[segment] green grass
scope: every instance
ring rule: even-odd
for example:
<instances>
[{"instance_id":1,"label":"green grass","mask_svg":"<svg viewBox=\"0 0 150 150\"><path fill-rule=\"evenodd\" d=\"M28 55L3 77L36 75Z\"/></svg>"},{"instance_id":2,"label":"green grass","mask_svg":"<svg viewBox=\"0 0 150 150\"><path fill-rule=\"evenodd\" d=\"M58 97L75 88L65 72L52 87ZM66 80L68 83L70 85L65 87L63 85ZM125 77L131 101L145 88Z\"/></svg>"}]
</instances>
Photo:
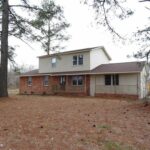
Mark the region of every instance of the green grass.
<instances>
[{"instance_id":1,"label":"green grass","mask_svg":"<svg viewBox=\"0 0 150 150\"><path fill-rule=\"evenodd\" d=\"M111 126L109 125L99 125L96 127L102 129L106 129L110 130L111 128Z\"/></svg>"},{"instance_id":2,"label":"green grass","mask_svg":"<svg viewBox=\"0 0 150 150\"><path fill-rule=\"evenodd\" d=\"M105 149L106 150L133 150L131 146L124 146L116 142L110 141L106 141L104 145Z\"/></svg>"}]
</instances>

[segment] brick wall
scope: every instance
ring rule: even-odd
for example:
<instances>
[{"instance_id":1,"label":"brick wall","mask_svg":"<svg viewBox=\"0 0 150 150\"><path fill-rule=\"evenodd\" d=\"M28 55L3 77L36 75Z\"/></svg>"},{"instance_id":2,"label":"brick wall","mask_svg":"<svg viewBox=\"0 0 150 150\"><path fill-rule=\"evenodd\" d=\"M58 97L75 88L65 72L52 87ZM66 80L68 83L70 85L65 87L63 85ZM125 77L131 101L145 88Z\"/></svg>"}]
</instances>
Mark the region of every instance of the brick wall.
<instances>
[{"instance_id":1,"label":"brick wall","mask_svg":"<svg viewBox=\"0 0 150 150\"><path fill-rule=\"evenodd\" d=\"M89 75L85 75L87 76L84 76L83 86L73 86L72 83L71 76L66 76L66 82L65 89L60 89L60 76L54 76L50 77L49 75L49 86L43 86L43 76L33 76L32 79L32 85L30 86L29 87L27 83L28 77L20 77L20 94L51 94L68 95L72 95L85 96L89 95L90 89L90 79Z\"/></svg>"},{"instance_id":2,"label":"brick wall","mask_svg":"<svg viewBox=\"0 0 150 150\"><path fill-rule=\"evenodd\" d=\"M51 88L50 84L49 86L44 86L43 83L43 76L36 76L32 77L32 85L30 86L29 87L27 83L28 77L20 77L20 94L51 94ZM49 82L51 82L51 77L49 77Z\"/></svg>"},{"instance_id":3,"label":"brick wall","mask_svg":"<svg viewBox=\"0 0 150 150\"><path fill-rule=\"evenodd\" d=\"M89 95L89 91L90 85L89 86L90 82L90 78L89 75L86 75L86 78L84 75L83 86L73 86L72 83L72 76L66 76L66 81L65 90L59 90L59 85L60 77L58 76L52 77L53 83L53 85L52 85L54 88L55 89L54 94L61 95L68 95L85 96ZM57 87L58 85L58 89Z\"/></svg>"}]
</instances>

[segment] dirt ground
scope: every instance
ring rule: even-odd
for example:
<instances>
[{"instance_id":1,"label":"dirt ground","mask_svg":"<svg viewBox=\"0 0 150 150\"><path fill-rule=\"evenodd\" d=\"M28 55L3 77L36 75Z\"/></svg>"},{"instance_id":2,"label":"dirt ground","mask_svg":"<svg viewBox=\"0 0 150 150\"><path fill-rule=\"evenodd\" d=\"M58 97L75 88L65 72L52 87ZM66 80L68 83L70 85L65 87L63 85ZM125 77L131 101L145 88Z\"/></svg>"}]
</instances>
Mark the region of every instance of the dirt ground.
<instances>
[{"instance_id":1,"label":"dirt ground","mask_svg":"<svg viewBox=\"0 0 150 150\"><path fill-rule=\"evenodd\" d=\"M26 96L14 95L7 98L0 98L0 150L150 150L150 106L145 106L140 102L120 100L112 100L96 98L81 98L53 96Z\"/></svg>"}]
</instances>

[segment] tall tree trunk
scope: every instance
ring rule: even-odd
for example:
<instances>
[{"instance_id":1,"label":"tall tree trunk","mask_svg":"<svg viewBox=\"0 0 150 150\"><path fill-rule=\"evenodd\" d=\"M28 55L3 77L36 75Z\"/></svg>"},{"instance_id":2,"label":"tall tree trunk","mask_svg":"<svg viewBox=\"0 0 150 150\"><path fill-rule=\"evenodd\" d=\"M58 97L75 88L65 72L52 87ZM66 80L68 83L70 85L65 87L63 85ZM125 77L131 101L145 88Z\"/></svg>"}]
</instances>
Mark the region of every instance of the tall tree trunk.
<instances>
[{"instance_id":1,"label":"tall tree trunk","mask_svg":"<svg viewBox=\"0 0 150 150\"><path fill-rule=\"evenodd\" d=\"M51 35L50 30L51 30L50 27L50 19L48 22L48 41L47 50L47 54L50 55L50 33Z\"/></svg>"},{"instance_id":2,"label":"tall tree trunk","mask_svg":"<svg viewBox=\"0 0 150 150\"><path fill-rule=\"evenodd\" d=\"M9 9L8 0L2 0L2 26L1 43L1 58L0 79L1 77L0 82L0 97L6 97L8 96L7 85L7 74L8 58L8 33L9 17Z\"/></svg>"}]
</instances>

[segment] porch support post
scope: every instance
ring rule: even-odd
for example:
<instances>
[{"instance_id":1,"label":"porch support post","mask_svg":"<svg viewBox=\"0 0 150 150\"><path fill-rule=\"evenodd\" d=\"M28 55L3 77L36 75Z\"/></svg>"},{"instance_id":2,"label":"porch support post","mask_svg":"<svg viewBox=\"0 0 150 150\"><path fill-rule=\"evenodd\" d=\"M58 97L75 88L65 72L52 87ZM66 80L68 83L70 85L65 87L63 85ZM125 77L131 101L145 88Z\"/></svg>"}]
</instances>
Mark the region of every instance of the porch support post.
<instances>
[{"instance_id":1,"label":"porch support post","mask_svg":"<svg viewBox=\"0 0 150 150\"><path fill-rule=\"evenodd\" d=\"M65 92L68 91L68 76L66 74L66 85Z\"/></svg>"}]
</instances>

